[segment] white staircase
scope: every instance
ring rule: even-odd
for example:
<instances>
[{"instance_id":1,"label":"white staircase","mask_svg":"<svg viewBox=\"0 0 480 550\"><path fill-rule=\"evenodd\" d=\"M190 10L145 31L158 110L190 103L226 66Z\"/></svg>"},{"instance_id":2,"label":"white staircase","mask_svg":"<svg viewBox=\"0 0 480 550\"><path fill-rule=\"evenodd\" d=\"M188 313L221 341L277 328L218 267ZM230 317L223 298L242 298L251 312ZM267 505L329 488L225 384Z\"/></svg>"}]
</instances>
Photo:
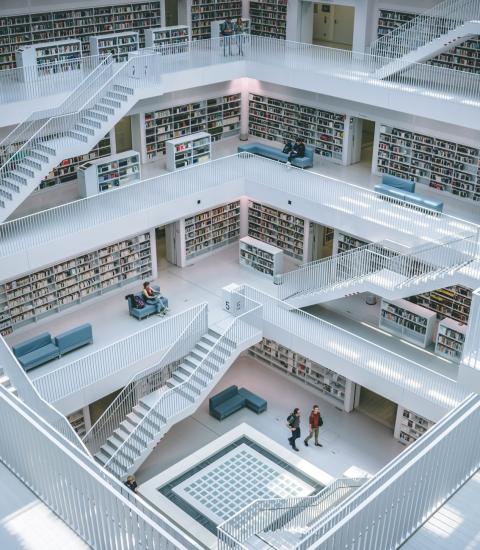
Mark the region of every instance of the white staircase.
<instances>
[{"instance_id":1,"label":"white staircase","mask_svg":"<svg viewBox=\"0 0 480 550\"><path fill-rule=\"evenodd\" d=\"M375 77L383 79L408 68L412 63L420 63L454 47L474 35L480 34L480 2L476 0L444 0L428 11L373 42L369 49L369 53L383 59L382 67L375 71Z\"/></svg>"},{"instance_id":2,"label":"white staircase","mask_svg":"<svg viewBox=\"0 0 480 550\"><path fill-rule=\"evenodd\" d=\"M14 211L37 187L45 176L64 159L88 153L105 135L131 108L137 101L135 93L141 79L131 76L140 72L141 57L135 57L124 63L106 63L99 66L68 97L59 107L45 113L35 113L6 137L0 144L0 151L2 162L0 169L0 221L6 220ZM139 64L138 71L133 69Z\"/></svg>"},{"instance_id":3,"label":"white staircase","mask_svg":"<svg viewBox=\"0 0 480 550\"><path fill-rule=\"evenodd\" d=\"M479 250L476 235L466 238L437 245L424 245L415 248L407 254L399 255L381 244L371 244L322 260L308 263L293 271L281 275L276 278L278 297L294 307L304 307L329 301L361 292L370 292L392 300L431 291L458 283L457 272L478 261Z\"/></svg>"},{"instance_id":4,"label":"white staircase","mask_svg":"<svg viewBox=\"0 0 480 550\"><path fill-rule=\"evenodd\" d=\"M172 363L164 360L161 367L148 372L133 384L129 384L115 401L134 405L119 425L93 455L103 466L122 479L136 470L171 427L193 413L200 405L240 353L262 339L260 306L256 305L251 310L236 318L222 335L210 330L204 333L182 358ZM85 438L86 445L92 450L92 437L89 431ZM132 402L130 396L140 391L144 396ZM167 353L168 358L175 349L174 344ZM156 389L148 393L148 385Z\"/></svg>"}]
</instances>

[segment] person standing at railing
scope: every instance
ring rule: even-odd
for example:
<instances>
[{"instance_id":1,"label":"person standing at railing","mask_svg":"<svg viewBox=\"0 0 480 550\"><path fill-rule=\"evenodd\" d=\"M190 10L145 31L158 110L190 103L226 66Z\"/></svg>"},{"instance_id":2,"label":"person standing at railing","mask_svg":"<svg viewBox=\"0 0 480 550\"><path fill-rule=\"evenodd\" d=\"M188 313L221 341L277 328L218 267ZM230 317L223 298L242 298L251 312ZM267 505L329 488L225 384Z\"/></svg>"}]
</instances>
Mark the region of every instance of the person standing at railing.
<instances>
[{"instance_id":1,"label":"person standing at railing","mask_svg":"<svg viewBox=\"0 0 480 550\"><path fill-rule=\"evenodd\" d=\"M323 420L320 413L318 405L314 405L310 414L309 419L309 434L307 438L305 438L304 442L305 446L308 446L308 442L314 435L315 446L323 447L323 445L319 443L319 429L323 424Z\"/></svg>"},{"instance_id":2,"label":"person standing at railing","mask_svg":"<svg viewBox=\"0 0 480 550\"><path fill-rule=\"evenodd\" d=\"M235 32L235 26L230 16L227 16L225 20L220 27L220 33L223 38L223 46L224 56L227 56L227 48L228 50L228 55L232 56L231 44L233 36Z\"/></svg>"},{"instance_id":3,"label":"person standing at railing","mask_svg":"<svg viewBox=\"0 0 480 550\"><path fill-rule=\"evenodd\" d=\"M243 47L245 40L245 31L246 33L245 25L241 17L238 17L236 21L234 29L238 48L238 55L244 55Z\"/></svg>"},{"instance_id":4,"label":"person standing at railing","mask_svg":"<svg viewBox=\"0 0 480 550\"><path fill-rule=\"evenodd\" d=\"M124 483L126 487L130 489L132 492L137 493L138 493L138 485L133 475L129 475L127 478L127 481Z\"/></svg>"},{"instance_id":5,"label":"person standing at railing","mask_svg":"<svg viewBox=\"0 0 480 550\"><path fill-rule=\"evenodd\" d=\"M300 429L300 408L295 408L292 413L288 416L287 421L287 426L292 434L288 440L289 443L294 450L298 452L300 450L295 446L295 441L299 438L301 434Z\"/></svg>"}]
</instances>

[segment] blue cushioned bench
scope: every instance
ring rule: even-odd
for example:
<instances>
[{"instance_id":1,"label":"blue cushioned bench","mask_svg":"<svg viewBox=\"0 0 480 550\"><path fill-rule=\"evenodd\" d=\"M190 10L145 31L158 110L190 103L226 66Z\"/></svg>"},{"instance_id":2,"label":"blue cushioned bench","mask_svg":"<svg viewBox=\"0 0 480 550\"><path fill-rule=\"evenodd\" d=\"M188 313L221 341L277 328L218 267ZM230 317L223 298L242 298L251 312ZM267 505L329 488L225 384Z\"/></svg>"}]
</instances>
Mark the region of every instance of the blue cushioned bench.
<instances>
[{"instance_id":1,"label":"blue cushioned bench","mask_svg":"<svg viewBox=\"0 0 480 550\"><path fill-rule=\"evenodd\" d=\"M443 210L443 202L425 197L420 196L414 193L415 187L415 183L411 181L402 179L397 177L384 174L382 178L382 183L374 186L374 191L382 195L398 199L414 205L432 210L441 213Z\"/></svg>"},{"instance_id":2,"label":"blue cushioned bench","mask_svg":"<svg viewBox=\"0 0 480 550\"><path fill-rule=\"evenodd\" d=\"M50 333L45 332L12 347L12 351L26 372L59 357L60 353L58 348L55 344Z\"/></svg>"},{"instance_id":3,"label":"blue cushioned bench","mask_svg":"<svg viewBox=\"0 0 480 550\"><path fill-rule=\"evenodd\" d=\"M60 334L54 338L55 344L58 348L60 355L68 353L85 345L93 343L92 325L88 323L74 328Z\"/></svg>"},{"instance_id":4,"label":"blue cushioned bench","mask_svg":"<svg viewBox=\"0 0 480 550\"><path fill-rule=\"evenodd\" d=\"M288 154L283 152L279 149L271 146L259 143L251 143L249 144L239 146L237 150L240 153L245 152L268 158L286 163L288 159ZM312 147L305 146L305 155L306 156L292 159L291 164L302 169L308 168L313 166L313 159L314 151Z\"/></svg>"},{"instance_id":5,"label":"blue cushioned bench","mask_svg":"<svg viewBox=\"0 0 480 550\"><path fill-rule=\"evenodd\" d=\"M267 409L267 401L244 388L239 389L235 384L227 388L209 399L209 411L211 415L219 420L221 420L240 410L244 407L248 408L259 414Z\"/></svg>"},{"instance_id":6,"label":"blue cushioned bench","mask_svg":"<svg viewBox=\"0 0 480 550\"><path fill-rule=\"evenodd\" d=\"M389 174L383 174L382 179L382 185L413 193L415 192L415 182L410 180L406 180Z\"/></svg>"}]
</instances>

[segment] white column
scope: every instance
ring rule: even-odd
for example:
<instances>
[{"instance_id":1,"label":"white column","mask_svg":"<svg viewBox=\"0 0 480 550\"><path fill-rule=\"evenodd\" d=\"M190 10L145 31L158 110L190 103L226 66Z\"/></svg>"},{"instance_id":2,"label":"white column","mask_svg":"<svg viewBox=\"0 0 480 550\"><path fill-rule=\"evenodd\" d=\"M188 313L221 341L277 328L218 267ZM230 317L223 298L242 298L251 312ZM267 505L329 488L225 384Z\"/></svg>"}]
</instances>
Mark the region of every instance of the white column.
<instances>
[{"instance_id":1,"label":"white column","mask_svg":"<svg viewBox=\"0 0 480 550\"><path fill-rule=\"evenodd\" d=\"M249 78L241 78L241 109L240 136L240 140L244 141L248 140L249 126Z\"/></svg>"},{"instance_id":2,"label":"white column","mask_svg":"<svg viewBox=\"0 0 480 550\"><path fill-rule=\"evenodd\" d=\"M356 0L354 4L355 6L354 25L353 42L352 51L364 51L366 47L370 44L374 35L374 30L377 24L377 19L376 15L377 11L377 4L376 0Z\"/></svg>"}]
</instances>

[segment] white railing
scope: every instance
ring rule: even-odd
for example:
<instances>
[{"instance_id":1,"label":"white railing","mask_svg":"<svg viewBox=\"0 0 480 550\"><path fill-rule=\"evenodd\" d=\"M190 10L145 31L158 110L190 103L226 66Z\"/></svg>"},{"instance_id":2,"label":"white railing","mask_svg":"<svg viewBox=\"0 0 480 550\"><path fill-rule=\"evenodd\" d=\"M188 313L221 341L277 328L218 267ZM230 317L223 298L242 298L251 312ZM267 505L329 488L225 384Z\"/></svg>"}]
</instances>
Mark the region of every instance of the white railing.
<instances>
[{"instance_id":1,"label":"white railing","mask_svg":"<svg viewBox=\"0 0 480 550\"><path fill-rule=\"evenodd\" d=\"M236 348L260 335L262 327L262 306L247 299L249 303L246 307L247 311L238 315L222 334L186 380L178 385L163 392L135 428L105 464L105 468L118 473L118 471L126 472L138 458L138 452L135 446L131 444L132 437L145 449L153 443L148 429L144 429L148 422L158 425L156 437L166 430L183 412L186 408L185 391L198 394L198 387L194 382L198 377L212 381L221 371ZM189 401L190 406L194 405Z\"/></svg>"},{"instance_id":2,"label":"white railing","mask_svg":"<svg viewBox=\"0 0 480 550\"><path fill-rule=\"evenodd\" d=\"M0 461L79 536L92 548L135 550L140 548L158 550L201 549L192 539L102 469L91 459L63 440L38 416L22 403L10 396L4 389L0 387Z\"/></svg>"},{"instance_id":3,"label":"white railing","mask_svg":"<svg viewBox=\"0 0 480 550\"><path fill-rule=\"evenodd\" d=\"M388 243L370 244L324 259L305 264L296 269L276 277L275 282L278 286L278 297L282 299L319 292L326 292L333 287L349 287L382 270L387 270L402 276L403 280L398 282L388 276L376 283L392 292L438 277L445 273L451 273L480 257L480 246L477 234L460 239L450 240L437 245L422 245L405 254L397 254L387 248Z\"/></svg>"},{"instance_id":4,"label":"white railing","mask_svg":"<svg viewBox=\"0 0 480 550\"><path fill-rule=\"evenodd\" d=\"M174 316L162 320L148 327L119 340L103 348L93 352L34 379L33 384L44 399L51 403L55 403L69 396L97 383L101 380L119 374L122 370L130 368L142 361L150 360L155 361L159 359L161 353L166 350L197 314L197 309L201 306L196 306Z\"/></svg>"},{"instance_id":5,"label":"white railing","mask_svg":"<svg viewBox=\"0 0 480 550\"><path fill-rule=\"evenodd\" d=\"M176 369L184 357L189 354L195 345L208 331L208 307L206 303L190 308L184 322L184 327L180 326L174 333L179 336L167 349L161 358L154 366L144 369L132 378L82 439L90 451L94 455L121 424L143 397L163 387Z\"/></svg>"},{"instance_id":6,"label":"white railing","mask_svg":"<svg viewBox=\"0 0 480 550\"><path fill-rule=\"evenodd\" d=\"M480 20L480 3L476 0L444 0L429 10L398 27L388 34L379 38L370 45L369 53L378 56L393 58L400 58L434 40L467 22Z\"/></svg>"},{"instance_id":7,"label":"white railing","mask_svg":"<svg viewBox=\"0 0 480 550\"><path fill-rule=\"evenodd\" d=\"M316 494L311 496L284 498L258 499L248 505L217 527L218 549L241 548L244 542L248 548L248 542L251 537L264 533L287 529L294 532L300 540L303 532L308 529L352 492L365 483L366 478L339 478ZM268 543L274 545L273 537Z\"/></svg>"},{"instance_id":8,"label":"white railing","mask_svg":"<svg viewBox=\"0 0 480 550\"><path fill-rule=\"evenodd\" d=\"M105 56L86 56L78 59L63 61L48 65L44 68L33 66L10 69L0 71L0 104L22 101L68 92L75 88L91 72L102 62Z\"/></svg>"},{"instance_id":9,"label":"white railing","mask_svg":"<svg viewBox=\"0 0 480 550\"><path fill-rule=\"evenodd\" d=\"M295 550L306 550L313 547L329 550L367 548L397 548L456 492L480 467L480 396L471 394L464 401L348 498L330 515L322 522L297 546Z\"/></svg>"},{"instance_id":10,"label":"white railing","mask_svg":"<svg viewBox=\"0 0 480 550\"><path fill-rule=\"evenodd\" d=\"M245 284L237 293L263 305L263 322L285 331L341 359L381 378L404 390L414 393L447 411L456 406L466 397L467 391L453 380L422 365L410 360L304 311Z\"/></svg>"},{"instance_id":11,"label":"white railing","mask_svg":"<svg viewBox=\"0 0 480 550\"><path fill-rule=\"evenodd\" d=\"M292 167L288 172L283 164L246 153L240 153L197 166L152 178L133 184L0 224L0 258L34 247L141 212L146 212L161 205L163 213L168 211L168 203L242 180L246 182L245 194L255 199L256 186L266 187L318 205L318 211L329 211L357 217L365 222L397 230L409 237L439 242L447 237L458 238L478 232L478 225L444 214L433 213L428 208L408 208L406 203L400 200L384 201L377 193L353 184ZM150 229L148 217L145 217L145 230ZM238 197L238 191L232 194L232 200ZM256 185L247 188L250 181ZM198 211L192 208L192 214Z\"/></svg>"},{"instance_id":12,"label":"white railing","mask_svg":"<svg viewBox=\"0 0 480 550\"><path fill-rule=\"evenodd\" d=\"M23 401L33 410L69 441L87 455L88 451L75 431L65 416L60 413L52 406L42 398L19 363L4 339L0 335L0 366L8 377L11 383L17 390L19 399Z\"/></svg>"},{"instance_id":13,"label":"white railing","mask_svg":"<svg viewBox=\"0 0 480 550\"><path fill-rule=\"evenodd\" d=\"M462 362L462 366L480 370L480 287L472 292L472 300L470 308L470 313L468 321L468 326L463 349Z\"/></svg>"}]
</instances>

